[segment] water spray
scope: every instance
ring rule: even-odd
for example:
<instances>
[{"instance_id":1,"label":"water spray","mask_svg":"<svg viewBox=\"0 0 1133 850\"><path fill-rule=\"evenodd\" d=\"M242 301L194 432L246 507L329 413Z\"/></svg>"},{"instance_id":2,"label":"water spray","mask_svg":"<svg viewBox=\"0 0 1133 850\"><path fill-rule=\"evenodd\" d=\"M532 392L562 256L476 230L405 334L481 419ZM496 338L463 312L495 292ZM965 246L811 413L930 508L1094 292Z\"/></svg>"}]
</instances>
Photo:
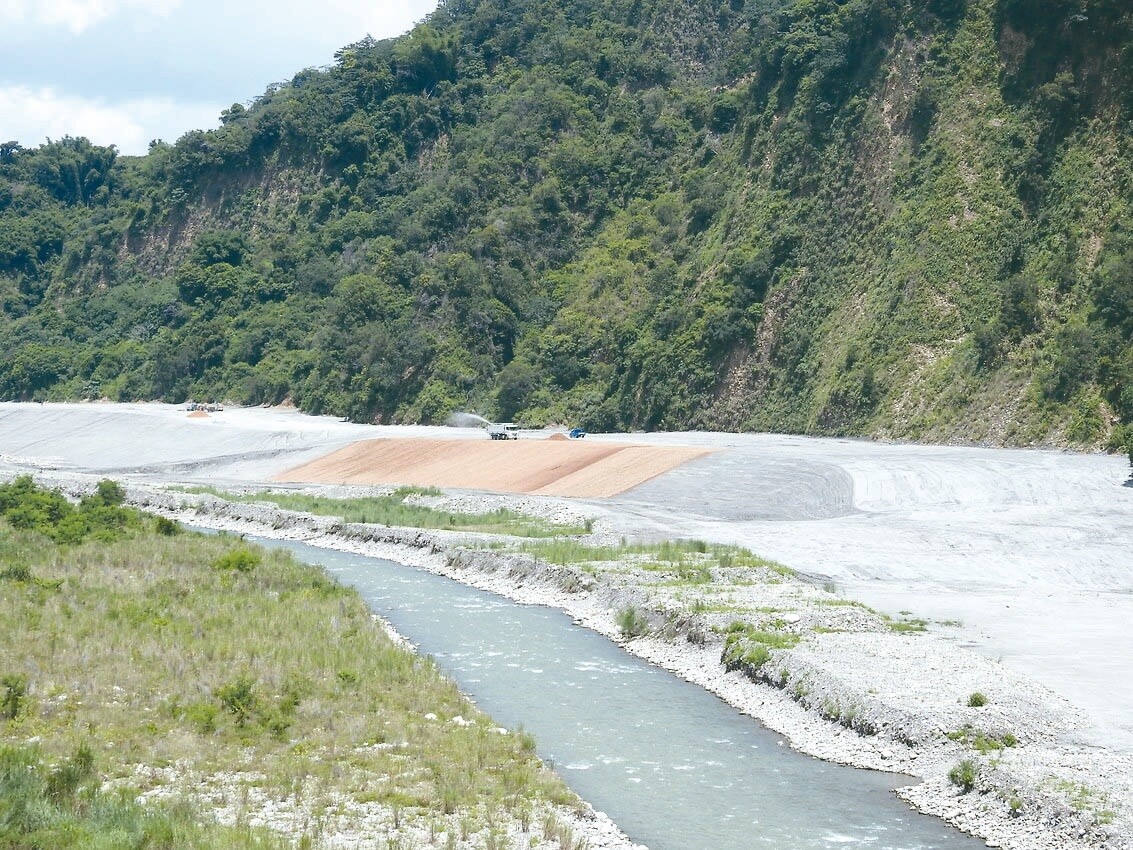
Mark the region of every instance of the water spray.
<instances>
[{"instance_id":1,"label":"water spray","mask_svg":"<svg viewBox=\"0 0 1133 850\"><path fill-rule=\"evenodd\" d=\"M472 428L475 427L486 427L492 424L489 420L477 414L469 412L453 412L446 420L446 425L450 427Z\"/></svg>"}]
</instances>

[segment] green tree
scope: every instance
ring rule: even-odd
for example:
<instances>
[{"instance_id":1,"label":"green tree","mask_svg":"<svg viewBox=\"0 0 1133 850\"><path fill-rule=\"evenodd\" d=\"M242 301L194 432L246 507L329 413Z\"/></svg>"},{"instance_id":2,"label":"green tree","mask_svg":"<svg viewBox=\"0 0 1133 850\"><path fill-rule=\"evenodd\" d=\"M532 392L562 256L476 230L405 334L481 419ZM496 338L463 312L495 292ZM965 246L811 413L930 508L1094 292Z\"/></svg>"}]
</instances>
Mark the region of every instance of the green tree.
<instances>
[{"instance_id":1,"label":"green tree","mask_svg":"<svg viewBox=\"0 0 1133 850\"><path fill-rule=\"evenodd\" d=\"M538 382L538 371L530 364L521 360L513 360L500 372L497 405L500 417L505 420L512 420L529 404Z\"/></svg>"}]
</instances>

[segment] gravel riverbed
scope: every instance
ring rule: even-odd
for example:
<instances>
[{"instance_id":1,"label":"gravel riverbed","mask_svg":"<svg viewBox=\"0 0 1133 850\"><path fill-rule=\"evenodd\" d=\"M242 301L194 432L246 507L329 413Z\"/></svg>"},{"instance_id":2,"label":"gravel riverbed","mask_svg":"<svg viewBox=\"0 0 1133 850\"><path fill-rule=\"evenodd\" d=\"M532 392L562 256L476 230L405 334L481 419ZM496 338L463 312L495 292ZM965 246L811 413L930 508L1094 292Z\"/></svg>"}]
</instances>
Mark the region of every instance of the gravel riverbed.
<instances>
[{"instance_id":1,"label":"gravel riverbed","mask_svg":"<svg viewBox=\"0 0 1133 850\"><path fill-rule=\"evenodd\" d=\"M439 573L525 604L549 605L569 613L579 623L623 644L627 650L703 687L784 736L794 748L821 759L909 775L914 781L897 792L915 809L939 817L994 846L1017 850L1116 850L1133 846L1133 761L1121 751L1076 743L1074 733L1085 720L1073 705L1044 686L964 646L962 639L936 632L898 631L864 606L831 603L829 591L801 578L745 586L753 607L773 607L778 618L807 632L795 648L780 650L756 673L727 669L721 661L723 638L703 622L687 619L665 636L623 637L617 612L634 605L658 622L674 622L672 601L650 588L647 574L631 569L596 574L523 556L469 547L470 535L345 524L333 518L297 514L262 504L249 505L131 485L130 499L143 507L200 526L283 539L390 559ZM450 501L433 501L449 510L481 511L506 506L557 521L587 520L580 506L539 499L462 494ZM594 834L590 847L630 846L604 826ZM970 771L964 785L949 777L965 765ZM598 519L592 539L610 542ZM976 692L987 700L984 705L968 705Z\"/></svg>"},{"instance_id":2,"label":"gravel riverbed","mask_svg":"<svg viewBox=\"0 0 1133 850\"><path fill-rule=\"evenodd\" d=\"M610 442L711 447L709 454L612 498L588 500L459 492L426 498L452 512L509 506L570 524L590 523L590 543L681 538L740 544L799 570L793 580L737 582L721 593L756 624L802 635L794 648L776 650L758 670L728 669L720 662L727 617L685 613L718 601L686 588L678 595L638 563L593 571L471 550L485 537L366 527L168 492L164 483L263 486L282 472L361 439L460 437L459 429L357 425L283 409L231 409L208 419L188 419L184 410L161 404L0 404L0 475L33 473L45 484L79 490L106 476L128 484L132 499L199 525L299 540L384 557L443 573L523 602L556 606L638 654L718 694L817 757L908 774L913 781L898 792L917 808L944 818L996 846L1015 848L1130 848L1133 834L1133 672L1127 646L1133 592L1133 491L1125 462L1108 456L988 448L902 445L778 435L684 434L590 435ZM617 615L629 605L648 616L652 635L625 640ZM967 762L964 787L948 777ZM893 630L907 608L912 629ZM976 691L987 699L983 706L967 705ZM775 609L772 625L759 609Z\"/></svg>"}]
</instances>

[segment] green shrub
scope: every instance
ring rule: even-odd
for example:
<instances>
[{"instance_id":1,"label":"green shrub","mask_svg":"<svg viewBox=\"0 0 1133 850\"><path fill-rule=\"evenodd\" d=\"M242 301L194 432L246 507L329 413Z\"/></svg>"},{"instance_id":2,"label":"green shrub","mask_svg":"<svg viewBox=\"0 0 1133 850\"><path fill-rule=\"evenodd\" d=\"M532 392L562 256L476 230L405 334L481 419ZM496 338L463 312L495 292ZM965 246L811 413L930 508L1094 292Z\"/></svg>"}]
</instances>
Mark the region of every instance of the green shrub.
<instances>
[{"instance_id":1,"label":"green shrub","mask_svg":"<svg viewBox=\"0 0 1133 850\"><path fill-rule=\"evenodd\" d=\"M291 726L291 718L286 714L275 710L266 712L261 718L262 727L267 730L271 737L278 741L284 741L287 737L287 733Z\"/></svg>"},{"instance_id":2,"label":"green shrub","mask_svg":"<svg viewBox=\"0 0 1133 850\"><path fill-rule=\"evenodd\" d=\"M90 538L109 542L142 525L138 512L119 506L125 495L120 486L111 480L100 481L96 493L83 499L77 509L59 491L50 491L38 488L30 476L22 476L9 484L0 486L0 513L15 528L41 534L63 545L77 545Z\"/></svg>"},{"instance_id":3,"label":"green shrub","mask_svg":"<svg viewBox=\"0 0 1133 850\"><path fill-rule=\"evenodd\" d=\"M616 617L616 621L623 637L628 639L645 635L649 630L649 623L647 618L633 606L628 606L619 610Z\"/></svg>"},{"instance_id":4,"label":"green shrub","mask_svg":"<svg viewBox=\"0 0 1133 850\"><path fill-rule=\"evenodd\" d=\"M978 774L978 769L975 763L969 759L965 759L951 769L948 775L950 782L958 787L965 793L969 792L974 788Z\"/></svg>"},{"instance_id":5,"label":"green shrub","mask_svg":"<svg viewBox=\"0 0 1133 850\"><path fill-rule=\"evenodd\" d=\"M234 571L242 573L249 573L257 567L261 560L259 554L250 549L242 547L230 550L213 562L213 568L222 571Z\"/></svg>"},{"instance_id":6,"label":"green shrub","mask_svg":"<svg viewBox=\"0 0 1133 850\"><path fill-rule=\"evenodd\" d=\"M967 703L969 707L984 707L987 703L987 697L981 692L973 692L969 697Z\"/></svg>"},{"instance_id":7,"label":"green shrub","mask_svg":"<svg viewBox=\"0 0 1133 850\"><path fill-rule=\"evenodd\" d=\"M1097 372L1097 346L1091 329L1083 323L1070 323L1057 330L1050 345L1051 359L1044 370L1038 376L1039 385L1045 397L1060 402L1067 402L1078 388L1093 380Z\"/></svg>"},{"instance_id":8,"label":"green shrub","mask_svg":"<svg viewBox=\"0 0 1133 850\"><path fill-rule=\"evenodd\" d=\"M73 799L82 786L95 778L93 753L86 743L82 743L71 757L50 771L48 775L46 788L48 797L54 800Z\"/></svg>"},{"instance_id":9,"label":"green shrub","mask_svg":"<svg viewBox=\"0 0 1133 850\"><path fill-rule=\"evenodd\" d=\"M27 677L21 674L9 674L0 678L0 685L5 689L3 698L0 702L0 712L9 719L15 719L20 712L27 694L28 686Z\"/></svg>"},{"instance_id":10,"label":"green shrub","mask_svg":"<svg viewBox=\"0 0 1133 850\"><path fill-rule=\"evenodd\" d=\"M249 719L259 710L259 700L255 690L255 682L247 676L241 676L229 684L218 689L216 695L223 707L234 716L237 727L243 728Z\"/></svg>"},{"instance_id":11,"label":"green shrub","mask_svg":"<svg viewBox=\"0 0 1133 850\"><path fill-rule=\"evenodd\" d=\"M95 494L89 498L91 502L104 506L111 507L117 507L124 503L126 496L125 492L121 485L114 481L109 479L102 479L97 485Z\"/></svg>"},{"instance_id":12,"label":"green shrub","mask_svg":"<svg viewBox=\"0 0 1133 850\"><path fill-rule=\"evenodd\" d=\"M216 731L219 709L216 705L206 702L196 702L187 706L184 711L184 716L197 732L203 735L211 734Z\"/></svg>"},{"instance_id":13,"label":"green shrub","mask_svg":"<svg viewBox=\"0 0 1133 850\"><path fill-rule=\"evenodd\" d=\"M29 566L24 563L19 563L7 566L0 573L0 580L5 580L25 583L33 581L33 575Z\"/></svg>"},{"instance_id":14,"label":"green shrub","mask_svg":"<svg viewBox=\"0 0 1133 850\"><path fill-rule=\"evenodd\" d=\"M36 531L51 536L57 524L73 510L71 506L61 494L38 490L28 494L14 504L5 511L6 519L16 529Z\"/></svg>"},{"instance_id":15,"label":"green shrub","mask_svg":"<svg viewBox=\"0 0 1133 850\"><path fill-rule=\"evenodd\" d=\"M1022 337L1035 332L1038 328L1041 313L1039 303L1039 287L1034 278L1026 275L1016 275L1007 280L1001 287L1000 319L1005 332L1014 342L1018 342Z\"/></svg>"},{"instance_id":16,"label":"green shrub","mask_svg":"<svg viewBox=\"0 0 1133 850\"><path fill-rule=\"evenodd\" d=\"M18 477L6 484L0 484L0 513L6 514L11 509L22 502L27 496L36 490L36 486L30 474Z\"/></svg>"}]
</instances>

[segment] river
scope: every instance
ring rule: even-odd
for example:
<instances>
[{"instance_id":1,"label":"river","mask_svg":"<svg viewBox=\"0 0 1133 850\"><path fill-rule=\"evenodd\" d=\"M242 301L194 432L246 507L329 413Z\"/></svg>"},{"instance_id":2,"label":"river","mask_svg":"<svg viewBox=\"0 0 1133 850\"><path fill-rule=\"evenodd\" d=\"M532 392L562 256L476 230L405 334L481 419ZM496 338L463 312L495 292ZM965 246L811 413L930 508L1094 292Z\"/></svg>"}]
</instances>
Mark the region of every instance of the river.
<instances>
[{"instance_id":1,"label":"river","mask_svg":"<svg viewBox=\"0 0 1133 850\"><path fill-rule=\"evenodd\" d=\"M306 562L320 564L345 584L355 587L374 610L438 664L479 706L501 724L533 733L541 757L555 768L579 795L607 814L635 840L654 850L811 850L815 848L866 848L877 850L986 850L986 845L933 818L914 813L891 792L904 778L826 763L792 751L780 737L707 692L637 658L604 637L577 626L561 611L519 604L424 571L388 561L289 542L259 539L261 545L288 548Z\"/></svg>"}]
</instances>

